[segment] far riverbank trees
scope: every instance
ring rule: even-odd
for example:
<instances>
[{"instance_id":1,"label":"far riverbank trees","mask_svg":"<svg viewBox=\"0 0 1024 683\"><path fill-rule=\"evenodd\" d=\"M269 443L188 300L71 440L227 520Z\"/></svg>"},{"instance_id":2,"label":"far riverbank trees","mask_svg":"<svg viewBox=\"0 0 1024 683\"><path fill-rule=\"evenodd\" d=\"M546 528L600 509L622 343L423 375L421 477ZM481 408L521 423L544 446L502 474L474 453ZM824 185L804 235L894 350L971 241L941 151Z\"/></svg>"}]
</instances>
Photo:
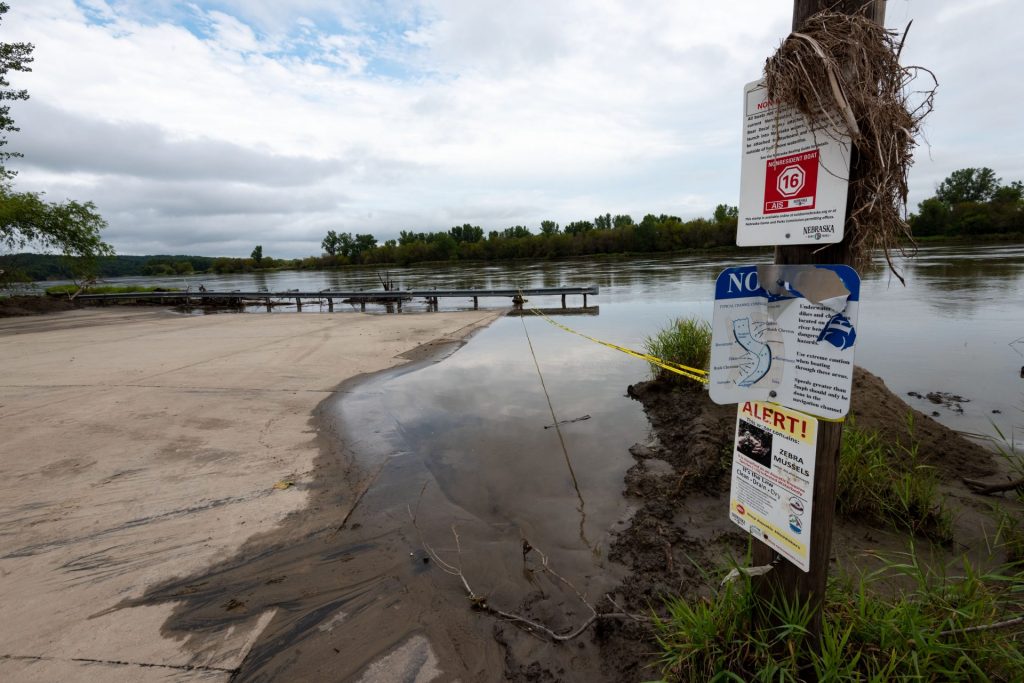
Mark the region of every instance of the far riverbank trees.
<instances>
[{"instance_id":1,"label":"far riverbank trees","mask_svg":"<svg viewBox=\"0 0 1024 683\"><path fill-rule=\"evenodd\" d=\"M200 272L235 273L284 269L319 269L361 264L382 265L445 261L494 261L520 259L551 259L598 254L655 253L735 247L737 208L722 204L716 208L712 217L685 221L676 216L647 214L638 224L631 216L605 214L592 220L578 220L563 226L549 220L541 222L537 233L523 225L488 231L468 223L438 232L402 231L398 238L378 244L374 235L329 231L321 244L324 254L298 259L276 259L254 249L250 258L178 256L116 256L98 259L97 270L104 277L136 275L166 276L187 275ZM8 267L22 270L30 280L62 279L68 276L65 264L56 257L38 254L0 255L0 268Z\"/></svg>"},{"instance_id":2,"label":"far riverbank trees","mask_svg":"<svg viewBox=\"0 0 1024 683\"><path fill-rule=\"evenodd\" d=\"M430 232L401 231L398 240L388 240L378 246L372 236L329 231L322 244L324 252L321 256L302 259L298 267L313 269L355 264L393 264L406 265L422 262L453 261L494 261L518 259L548 259L599 254L675 252L696 249L708 249L735 245L737 208L719 204L711 219L700 218L687 221L675 216L648 214L638 223L631 216L606 214L591 220L578 220L563 226L551 220L542 221L536 234L530 227L516 225L500 230L485 231L483 227L467 224L453 227L446 231Z\"/></svg>"},{"instance_id":3,"label":"far riverbank trees","mask_svg":"<svg viewBox=\"0 0 1024 683\"><path fill-rule=\"evenodd\" d=\"M918 207L918 213L909 217L914 237L967 236L1024 234L1024 184L1016 180L1006 184L988 167L962 169L955 171L937 186L935 195L921 202Z\"/></svg>"}]
</instances>

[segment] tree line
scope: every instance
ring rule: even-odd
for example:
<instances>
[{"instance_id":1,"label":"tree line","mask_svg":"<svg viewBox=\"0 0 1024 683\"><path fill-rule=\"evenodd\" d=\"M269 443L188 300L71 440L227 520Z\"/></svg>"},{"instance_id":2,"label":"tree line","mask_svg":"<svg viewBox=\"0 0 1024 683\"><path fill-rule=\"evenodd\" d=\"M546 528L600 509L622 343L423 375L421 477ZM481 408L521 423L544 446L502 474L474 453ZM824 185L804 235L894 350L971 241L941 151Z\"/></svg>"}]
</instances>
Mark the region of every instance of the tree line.
<instances>
[{"instance_id":1,"label":"tree line","mask_svg":"<svg viewBox=\"0 0 1024 683\"><path fill-rule=\"evenodd\" d=\"M645 253L667 252L735 246L737 208L722 204L717 207L712 217L684 220L676 216L647 214L638 222L628 215L601 214L592 220L577 220L562 226L551 220L542 221L536 231L527 226L515 225L499 230L486 231L480 226L467 223L436 232L401 231L398 238L379 243L373 235L329 231L322 242L322 254L298 260L297 267L309 269L358 264L390 264L407 265L423 262L454 261L495 261L517 259L548 259L600 254Z\"/></svg>"},{"instance_id":2,"label":"tree line","mask_svg":"<svg viewBox=\"0 0 1024 683\"><path fill-rule=\"evenodd\" d=\"M249 258L188 256L106 256L95 259L93 266L98 276L109 277L133 275L171 277L203 272L220 273L244 273L264 270L329 268L353 265L407 265L424 262L453 261L494 261L518 259L548 259L600 254L644 253L669 252L735 246L737 207L718 205L711 219L701 218L685 221L676 216L648 214L638 223L628 215L605 214L592 220L578 220L563 226L551 220L542 221L536 231L521 225L486 232L479 226L467 224L436 232L402 231L398 238L379 243L373 235L328 231L322 243L323 254L299 259L279 259L263 255L262 245L256 245ZM19 273L28 281L71 277L65 258L45 254L16 254L0 256L0 268Z\"/></svg>"},{"instance_id":3,"label":"tree line","mask_svg":"<svg viewBox=\"0 0 1024 683\"><path fill-rule=\"evenodd\" d=\"M215 259L211 257L182 255L153 255L141 256L118 255L96 257L91 264L93 274L101 277L144 276L183 276L211 270ZM3 281L39 281L51 279L67 279L76 276L76 271L70 267L69 260L64 255L32 253L0 254L0 270L4 271Z\"/></svg>"},{"instance_id":4,"label":"tree line","mask_svg":"<svg viewBox=\"0 0 1024 683\"><path fill-rule=\"evenodd\" d=\"M1020 181L1013 181L1005 185L990 167L957 169L939 184L933 196L919 203L917 213L911 215L909 220L914 237L965 236L1024 234L1024 184Z\"/></svg>"}]
</instances>

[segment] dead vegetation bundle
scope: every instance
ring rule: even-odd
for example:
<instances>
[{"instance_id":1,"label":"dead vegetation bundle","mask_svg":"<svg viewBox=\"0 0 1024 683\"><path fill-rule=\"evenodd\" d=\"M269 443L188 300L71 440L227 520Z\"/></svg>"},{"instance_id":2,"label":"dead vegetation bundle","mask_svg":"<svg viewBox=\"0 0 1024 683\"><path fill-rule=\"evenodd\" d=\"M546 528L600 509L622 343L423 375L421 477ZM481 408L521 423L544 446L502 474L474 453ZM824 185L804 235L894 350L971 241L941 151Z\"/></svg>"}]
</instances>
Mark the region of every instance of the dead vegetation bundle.
<instances>
[{"instance_id":1,"label":"dead vegetation bundle","mask_svg":"<svg viewBox=\"0 0 1024 683\"><path fill-rule=\"evenodd\" d=\"M810 17L798 30L791 33L764 67L768 96L774 102L789 105L807 117L816 136L848 137L853 145L850 213L844 230L853 265L867 265L876 249L882 252L892 272L903 282L891 259L893 249L905 254L905 245L914 243L906 220L907 176L923 120L932 109L937 82L933 73L923 67L899 65L904 37L863 16L825 10ZM914 89L919 76L928 82L924 89Z\"/></svg>"}]
</instances>

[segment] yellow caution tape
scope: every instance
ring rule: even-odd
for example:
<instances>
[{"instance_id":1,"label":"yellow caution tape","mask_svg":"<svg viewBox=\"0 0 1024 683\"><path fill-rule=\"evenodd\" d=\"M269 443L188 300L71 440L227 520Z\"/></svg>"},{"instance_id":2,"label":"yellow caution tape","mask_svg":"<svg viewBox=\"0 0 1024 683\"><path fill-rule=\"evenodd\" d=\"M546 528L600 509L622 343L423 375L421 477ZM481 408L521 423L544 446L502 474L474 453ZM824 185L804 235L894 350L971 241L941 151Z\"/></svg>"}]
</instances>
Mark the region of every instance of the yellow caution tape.
<instances>
[{"instance_id":1,"label":"yellow caution tape","mask_svg":"<svg viewBox=\"0 0 1024 683\"><path fill-rule=\"evenodd\" d=\"M665 360L653 355L640 352L609 342L592 337L573 329L554 320L539 310L530 306L524 306L533 314L545 320L554 326L568 332L602 345L622 352L672 372L704 384L708 384L708 371L691 367ZM814 415L810 415L820 421L825 422L841 423L845 422L846 417L830 418ZM765 401L777 405L782 405L769 401Z\"/></svg>"},{"instance_id":2,"label":"yellow caution tape","mask_svg":"<svg viewBox=\"0 0 1024 683\"><path fill-rule=\"evenodd\" d=\"M694 368L630 349L626 347L589 336L557 322L536 308L525 306L533 314L540 317L556 327L609 348L614 349L652 364L674 373L704 384L708 384L708 372L702 369Z\"/></svg>"}]
</instances>

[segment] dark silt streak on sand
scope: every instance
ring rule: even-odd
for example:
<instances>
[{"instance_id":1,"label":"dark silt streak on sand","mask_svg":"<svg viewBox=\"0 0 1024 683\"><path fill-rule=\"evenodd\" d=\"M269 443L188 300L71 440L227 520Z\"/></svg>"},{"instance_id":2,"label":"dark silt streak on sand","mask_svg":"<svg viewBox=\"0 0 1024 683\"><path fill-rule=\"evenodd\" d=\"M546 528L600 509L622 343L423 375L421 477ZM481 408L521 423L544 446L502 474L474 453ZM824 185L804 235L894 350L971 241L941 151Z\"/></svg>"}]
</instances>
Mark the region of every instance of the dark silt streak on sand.
<instances>
[{"instance_id":1,"label":"dark silt streak on sand","mask_svg":"<svg viewBox=\"0 0 1024 683\"><path fill-rule=\"evenodd\" d=\"M273 617L253 645L240 670L237 680L412 680L416 678L474 681L530 680L547 672L558 680L601 681L600 659L588 633L568 647L553 646L471 607L457 578L443 572L428 556L408 513L414 509L422 539L448 561L461 563L474 588L508 611L519 611L558 630L568 630L589 615L570 590L536 571L536 559L522 557L524 532L536 546L559 558L559 571L587 581L588 594L611 587L619 577L588 549L567 550L540 529L525 530L506 519L505 504L523 501L522 483L510 482L507 492L465 485L474 479L472 472L454 475L440 458L432 458L384 405L387 382L445 360L466 342L452 339L424 345L402 356L413 361L392 370L348 380L320 405L311 421L318 432L320 454L315 462L308 509L291 515L275 530L250 538L240 552L205 571L153 587L132 606L177 601L173 616L164 624L163 635L186 639L188 648L198 652L227 627L274 609ZM540 497L529 505L551 506L553 522L576 527L578 522L558 518L558 511L579 505L571 484L558 484L555 501ZM457 525L463 555L456 555L451 526ZM522 456L515 443L508 444L508 459ZM352 416L345 404L354 401L360 405Z\"/></svg>"}]
</instances>

